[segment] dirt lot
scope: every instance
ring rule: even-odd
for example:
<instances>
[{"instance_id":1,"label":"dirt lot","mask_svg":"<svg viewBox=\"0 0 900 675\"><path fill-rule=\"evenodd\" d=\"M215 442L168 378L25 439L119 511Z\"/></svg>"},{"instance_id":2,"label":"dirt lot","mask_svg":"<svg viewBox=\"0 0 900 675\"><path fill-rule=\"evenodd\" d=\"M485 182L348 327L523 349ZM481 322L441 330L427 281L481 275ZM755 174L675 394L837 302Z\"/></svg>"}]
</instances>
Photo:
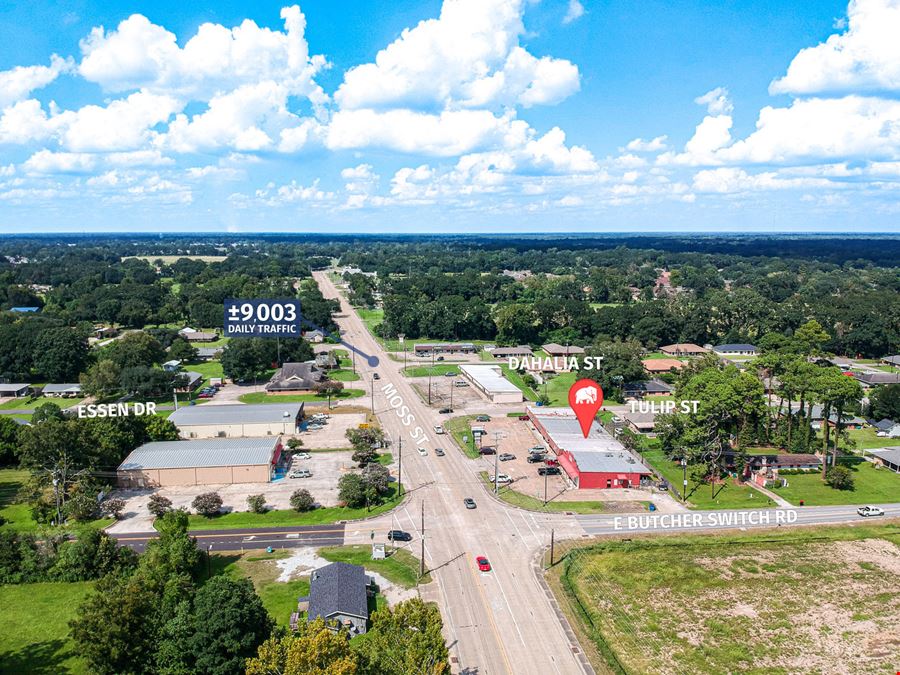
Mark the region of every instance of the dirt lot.
<instances>
[{"instance_id":1,"label":"dirt lot","mask_svg":"<svg viewBox=\"0 0 900 675\"><path fill-rule=\"evenodd\" d=\"M628 672L687 673L764 672L793 673L870 673L895 672L900 652L900 545L896 528L874 526L864 528L820 528L816 531L709 537L646 539L626 545L606 542L601 548L571 552L564 571L608 647Z\"/></svg>"},{"instance_id":2,"label":"dirt lot","mask_svg":"<svg viewBox=\"0 0 900 675\"><path fill-rule=\"evenodd\" d=\"M337 483L341 475L356 467L350 451L334 451L330 452L313 452L309 460L295 460L294 468L304 468L312 471L312 477L300 479L286 478L268 483L216 485L180 486L160 488L157 492L170 499L175 508L184 507L191 511L191 501L199 494L212 491L218 492L223 500L223 510L248 511L246 499L251 494L266 494L269 509L288 509L290 496L296 489L307 488L321 506L337 506ZM126 500L125 517L110 528L117 532L144 532L152 530L152 518L146 509L152 490L119 490L114 494Z\"/></svg>"},{"instance_id":3,"label":"dirt lot","mask_svg":"<svg viewBox=\"0 0 900 675\"><path fill-rule=\"evenodd\" d=\"M449 377L435 375L432 379L432 407L438 408L445 407L451 407L457 411L478 410L493 406L488 400L479 394L473 386L461 387L452 386L454 381L461 380L461 376ZM428 377L423 378L411 378L412 386L426 403L428 399ZM452 396L452 407L450 399L450 392L451 386L453 391ZM524 408L524 404L519 404L520 408Z\"/></svg>"}]
</instances>

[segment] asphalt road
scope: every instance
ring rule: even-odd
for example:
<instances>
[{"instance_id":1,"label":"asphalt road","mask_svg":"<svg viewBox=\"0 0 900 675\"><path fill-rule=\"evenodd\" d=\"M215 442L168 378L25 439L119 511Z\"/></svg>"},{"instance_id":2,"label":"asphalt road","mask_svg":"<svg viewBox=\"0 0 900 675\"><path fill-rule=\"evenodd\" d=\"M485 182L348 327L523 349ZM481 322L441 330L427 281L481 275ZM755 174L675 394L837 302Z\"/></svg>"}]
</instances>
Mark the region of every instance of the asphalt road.
<instances>
[{"instance_id":1,"label":"asphalt road","mask_svg":"<svg viewBox=\"0 0 900 675\"><path fill-rule=\"evenodd\" d=\"M425 562L436 582L423 588L423 598L437 602L441 609L454 672L483 675L533 673L568 675L589 672L578 645L571 643L536 577L531 563L538 549L549 543L550 529L576 537L584 533L575 519L514 510L486 495L472 463L449 444L439 442L432 428L447 418L425 404L401 373L402 363L389 358L324 272L313 273L325 297L341 299L342 315L336 318L345 340L368 355L378 356L379 366L372 368L364 357L355 360L362 379L354 385L371 388L376 370L381 378L375 382L375 411L393 443L391 451L397 457L402 447L402 483L413 490L405 506L369 524L348 524L347 543L369 542L371 529L381 532L396 526L414 534L410 549L419 556L422 545L422 506L424 502L424 538ZM474 556L486 555L492 564L492 572L478 572ZM478 504L476 510L465 509L462 499L472 496ZM451 387L450 378L434 378L436 387ZM432 448L444 446L448 450L445 457L434 456ZM414 441L415 428L419 427L427 441ZM396 393L389 396L383 391L389 384ZM415 449L424 446L428 454L423 457Z\"/></svg>"},{"instance_id":2,"label":"asphalt road","mask_svg":"<svg viewBox=\"0 0 900 675\"><path fill-rule=\"evenodd\" d=\"M230 551L252 549L263 549L270 546L276 549L306 546L343 546L345 528L344 524L327 524L318 526L296 527L282 527L191 531L191 536L195 537L199 548L206 551L211 545L213 551ZM155 531L144 533L110 533L119 543L140 552L144 550L148 541L159 536Z\"/></svg>"}]
</instances>

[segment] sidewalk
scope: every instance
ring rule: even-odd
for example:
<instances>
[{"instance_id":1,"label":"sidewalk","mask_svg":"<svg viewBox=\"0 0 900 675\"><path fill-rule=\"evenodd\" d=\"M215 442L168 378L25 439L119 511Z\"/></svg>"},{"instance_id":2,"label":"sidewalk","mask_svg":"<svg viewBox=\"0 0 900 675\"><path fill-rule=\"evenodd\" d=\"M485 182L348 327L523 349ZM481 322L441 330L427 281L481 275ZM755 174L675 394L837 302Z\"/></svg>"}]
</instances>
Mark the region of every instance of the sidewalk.
<instances>
[{"instance_id":1,"label":"sidewalk","mask_svg":"<svg viewBox=\"0 0 900 675\"><path fill-rule=\"evenodd\" d=\"M754 483L747 483L753 488L770 498L781 508L794 508L794 506L770 490Z\"/></svg>"}]
</instances>

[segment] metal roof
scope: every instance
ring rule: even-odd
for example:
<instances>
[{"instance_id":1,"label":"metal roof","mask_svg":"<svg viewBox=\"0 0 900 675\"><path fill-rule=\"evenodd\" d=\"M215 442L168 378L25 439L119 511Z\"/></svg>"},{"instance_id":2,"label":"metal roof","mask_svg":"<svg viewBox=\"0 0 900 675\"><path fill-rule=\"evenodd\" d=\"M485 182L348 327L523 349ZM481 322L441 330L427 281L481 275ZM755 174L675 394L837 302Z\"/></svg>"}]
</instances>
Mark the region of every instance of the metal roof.
<instances>
[{"instance_id":1,"label":"metal roof","mask_svg":"<svg viewBox=\"0 0 900 675\"><path fill-rule=\"evenodd\" d=\"M43 393L58 393L81 392L81 385L78 383L61 383L59 384L48 384L43 387Z\"/></svg>"},{"instance_id":2,"label":"metal roof","mask_svg":"<svg viewBox=\"0 0 900 675\"><path fill-rule=\"evenodd\" d=\"M311 621L318 617L325 619L333 618L337 613L368 619L367 585L368 581L364 567L342 562L335 562L315 570L310 577L308 620Z\"/></svg>"},{"instance_id":3,"label":"metal roof","mask_svg":"<svg viewBox=\"0 0 900 675\"><path fill-rule=\"evenodd\" d=\"M520 389L513 384L503 376L502 371L499 366L487 365L460 365L459 367L462 372L467 375L487 392L492 393L512 392L521 393Z\"/></svg>"},{"instance_id":4,"label":"metal roof","mask_svg":"<svg viewBox=\"0 0 900 675\"><path fill-rule=\"evenodd\" d=\"M0 383L0 391L11 391L16 392L21 390L24 388L28 388L32 385L25 383L12 383L6 384Z\"/></svg>"},{"instance_id":5,"label":"metal roof","mask_svg":"<svg viewBox=\"0 0 900 675\"><path fill-rule=\"evenodd\" d=\"M624 446L616 440L595 420L592 424L587 439L583 434L577 418L567 409L554 413L544 413L534 408L529 408L534 418L538 420L557 446L562 450L586 452L624 451Z\"/></svg>"},{"instance_id":6,"label":"metal roof","mask_svg":"<svg viewBox=\"0 0 900 675\"><path fill-rule=\"evenodd\" d=\"M880 449L866 451L870 454L880 458L893 465L900 465L900 446L893 446Z\"/></svg>"},{"instance_id":7,"label":"metal roof","mask_svg":"<svg viewBox=\"0 0 900 675\"><path fill-rule=\"evenodd\" d=\"M257 424L293 422L304 407L304 403L283 403L285 404L231 405L216 405L184 406L173 412L168 419L178 426L206 425L217 424L225 425L242 424Z\"/></svg>"},{"instance_id":8,"label":"metal roof","mask_svg":"<svg viewBox=\"0 0 900 675\"><path fill-rule=\"evenodd\" d=\"M118 468L119 471L149 469L188 468L261 465L270 463L279 438L275 436L263 438L235 438L153 442L140 446L130 453Z\"/></svg>"},{"instance_id":9,"label":"metal roof","mask_svg":"<svg viewBox=\"0 0 900 675\"><path fill-rule=\"evenodd\" d=\"M577 451L571 453L577 465L580 472L623 473L641 473L648 474L651 472L636 460L626 451L616 452L591 452Z\"/></svg>"},{"instance_id":10,"label":"metal roof","mask_svg":"<svg viewBox=\"0 0 900 675\"><path fill-rule=\"evenodd\" d=\"M735 344L726 344L715 346L712 349L717 352L735 352L756 351L756 347L754 345L745 343L739 343Z\"/></svg>"}]
</instances>

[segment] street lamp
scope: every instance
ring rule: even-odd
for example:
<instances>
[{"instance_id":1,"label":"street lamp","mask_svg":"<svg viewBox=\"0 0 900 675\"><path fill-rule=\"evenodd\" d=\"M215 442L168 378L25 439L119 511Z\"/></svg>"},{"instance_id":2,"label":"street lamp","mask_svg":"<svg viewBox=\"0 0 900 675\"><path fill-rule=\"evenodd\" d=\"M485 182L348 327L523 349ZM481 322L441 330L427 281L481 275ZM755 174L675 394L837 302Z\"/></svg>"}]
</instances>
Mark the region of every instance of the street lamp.
<instances>
[{"instance_id":1,"label":"street lamp","mask_svg":"<svg viewBox=\"0 0 900 675\"><path fill-rule=\"evenodd\" d=\"M683 476L682 499L683 504L686 501L687 483L686 473L687 461L685 457L682 457L681 461L681 465L683 470Z\"/></svg>"}]
</instances>

